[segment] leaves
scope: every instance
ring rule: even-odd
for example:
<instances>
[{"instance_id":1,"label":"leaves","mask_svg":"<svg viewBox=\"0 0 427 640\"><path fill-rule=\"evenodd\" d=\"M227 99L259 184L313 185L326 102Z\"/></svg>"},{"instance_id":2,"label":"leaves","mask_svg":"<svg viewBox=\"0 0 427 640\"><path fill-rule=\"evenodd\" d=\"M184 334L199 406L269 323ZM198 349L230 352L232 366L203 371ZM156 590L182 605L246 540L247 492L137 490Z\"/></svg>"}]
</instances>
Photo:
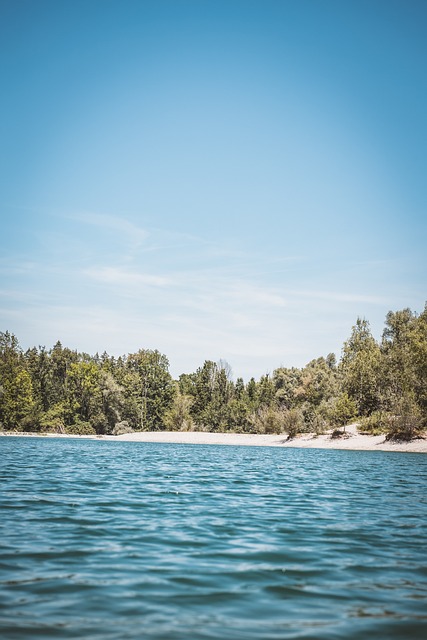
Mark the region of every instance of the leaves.
<instances>
[{"instance_id":1,"label":"leaves","mask_svg":"<svg viewBox=\"0 0 427 640\"><path fill-rule=\"evenodd\" d=\"M0 333L0 423L6 429L40 429L75 433L94 430L98 433L117 433L116 425L125 425L130 430L193 429L272 433L286 431L293 435L301 431L323 432L329 425L343 426L354 417L372 417L371 422L383 425L400 425L404 432L414 433L427 423L427 306L419 316L408 309L387 313L381 344L373 338L368 320L358 318L343 348L341 361L337 364L334 354L312 360L304 368L282 367L258 379L251 378L247 384L240 378L233 382L228 362L207 360L194 373L184 374L175 383L170 375L168 358L156 350L141 349L135 353L115 358L105 352L95 356L70 350L58 341L50 351L43 347L29 349L24 355L16 337L10 332Z\"/></svg>"}]
</instances>

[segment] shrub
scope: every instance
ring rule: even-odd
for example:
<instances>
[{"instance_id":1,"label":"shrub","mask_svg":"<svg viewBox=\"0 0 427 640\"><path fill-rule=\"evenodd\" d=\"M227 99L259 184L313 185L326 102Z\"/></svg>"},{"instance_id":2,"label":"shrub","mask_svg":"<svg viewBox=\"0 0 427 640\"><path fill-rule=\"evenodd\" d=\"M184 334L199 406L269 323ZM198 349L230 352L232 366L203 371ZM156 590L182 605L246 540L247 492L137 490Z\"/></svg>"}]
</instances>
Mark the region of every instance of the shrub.
<instances>
[{"instance_id":1,"label":"shrub","mask_svg":"<svg viewBox=\"0 0 427 640\"><path fill-rule=\"evenodd\" d=\"M393 413L390 418L390 427L385 440L408 441L420 437L422 428L422 418L418 407L411 396L405 396L397 402Z\"/></svg>"},{"instance_id":2,"label":"shrub","mask_svg":"<svg viewBox=\"0 0 427 640\"><path fill-rule=\"evenodd\" d=\"M284 431L288 433L288 438L291 439L295 437L299 433L304 430L304 421L302 413L298 408L294 408L287 411L283 414L283 425Z\"/></svg>"},{"instance_id":3,"label":"shrub","mask_svg":"<svg viewBox=\"0 0 427 640\"><path fill-rule=\"evenodd\" d=\"M41 415L34 411L27 415L22 418L19 426L19 430L23 432L36 432L40 431L41 427Z\"/></svg>"},{"instance_id":4,"label":"shrub","mask_svg":"<svg viewBox=\"0 0 427 640\"><path fill-rule=\"evenodd\" d=\"M115 427L113 428L112 435L116 436L123 435L130 433L134 431L127 421L123 421L115 424Z\"/></svg>"},{"instance_id":5,"label":"shrub","mask_svg":"<svg viewBox=\"0 0 427 640\"><path fill-rule=\"evenodd\" d=\"M65 428L65 432L69 435L96 435L96 431L89 422L80 421L80 420L75 422L75 423L71 425L67 425Z\"/></svg>"},{"instance_id":6,"label":"shrub","mask_svg":"<svg viewBox=\"0 0 427 640\"><path fill-rule=\"evenodd\" d=\"M99 434L104 434L109 432L109 427L108 422L106 417L103 413L99 413L91 416L90 423L98 435Z\"/></svg>"},{"instance_id":7,"label":"shrub","mask_svg":"<svg viewBox=\"0 0 427 640\"><path fill-rule=\"evenodd\" d=\"M314 432L317 435L324 434L328 427L328 424L324 417L319 413L315 413L312 418L310 422L310 431Z\"/></svg>"},{"instance_id":8,"label":"shrub","mask_svg":"<svg viewBox=\"0 0 427 640\"><path fill-rule=\"evenodd\" d=\"M357 415L357 408L353 399L349 397L347 393L343 392L335 400L330 412L330 419L332 424L337 427L345 427L346 424Z\"/></svg>"},{"instance_id":9,"label":"shrub","mask_svg":"<svg viewBox=\"0 0 427 640\"><path fill-rule=\"evenodd\" d=\"M272 407L261 407L256 413L251 416L251 423L253 424L255 433L270 434L279 434L283 432L283 417L284 413Z\"/></svg>"},{"instance_id":10,"label":"shrub","mask_svg":"<svg viewBox=\"0 0 427 640\"><path fill-rule=\"evenodd\" d=\"M190 409L193 403L193 398L188 395L177 393L174 399L173 405L165 414L163 422L166 428L173 431L191 431L193 428L193 419L190 413Z\"/></svg>"},{"instance_id":11,"label":"shrub","mask_svg":"<svg viewBox=\"0 0 427 640\"><path fill-rule=\"evenodd\" d=\"M51 407L47 412L43 414L40 420L40 426L42 431L58 433L65 433L66 429L64 419L64 407L62 403L58 403Z\"/></svg>"},{"instance_id":12,"label":"shrub","mask_svg":"<svg viewBox=\"0 0 427 640\"><path fill-rule=\"evenodd\" d=\"M346 431L338 429L334 429L331 435L331 439L336 439L346 436L344 437L348 437L345 432Z\"/></svg>"},{"instance_id":13,"label":"shrub","mask_svg":"<svg viewBox=\"0 0 427 640\"><path fill-rule=\"evenodd\" d=\"M365 432L369 433L371 435L378 435L386 433L390 430L391 424L391 416L389 413L382 411L374 411L370 416L362 418L360 424L359 430Z\"/></svg>"}]
</instances>

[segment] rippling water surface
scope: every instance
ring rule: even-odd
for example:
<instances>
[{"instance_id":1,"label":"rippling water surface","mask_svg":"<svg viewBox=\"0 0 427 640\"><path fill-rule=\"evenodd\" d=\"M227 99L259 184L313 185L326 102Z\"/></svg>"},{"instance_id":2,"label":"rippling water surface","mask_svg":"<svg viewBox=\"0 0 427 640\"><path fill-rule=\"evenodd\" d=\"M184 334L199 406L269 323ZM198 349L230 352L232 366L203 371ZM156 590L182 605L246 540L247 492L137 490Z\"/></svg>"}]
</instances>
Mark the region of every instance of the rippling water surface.
<instances>
[{"instance_id":1,"label":"rippling water surface","mask_svg":"<svg viewBox=\"0 0 427 640\"><path fill-rule=\"evenodd\" d=\"M17 437L0 439L1 498L0 636L7 639L41 637L107 639L146 638L171 640L234 639L238 640L367 638L390 639L427 638L427 456L395 453L158 444Z\"/></svg>"}]
</instances>

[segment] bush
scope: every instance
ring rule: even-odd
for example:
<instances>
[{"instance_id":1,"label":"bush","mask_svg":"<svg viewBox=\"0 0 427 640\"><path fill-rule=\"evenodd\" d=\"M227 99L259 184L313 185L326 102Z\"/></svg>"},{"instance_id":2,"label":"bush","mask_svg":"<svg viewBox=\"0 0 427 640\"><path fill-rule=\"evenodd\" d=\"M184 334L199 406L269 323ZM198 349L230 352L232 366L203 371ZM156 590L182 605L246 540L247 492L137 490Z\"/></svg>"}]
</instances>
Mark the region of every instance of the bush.
<instances>
[{"instance_id":1,"label":"bush","mask_svg":"<svg viewBox=\"0 0 427 640\"><path fill-rule=\"evenodd\" d=\"M295 437L299 433L304 430L305 425L302 413L299 409L294 408L285 412L283 416L283 425L284 431L288 433L288 438L291 439Z\"/></svg>"},{"instance_id":2,"label":"bush","mask_svg":"<svg viewBox=\"0 0 427 640\"><path fill-rule=\"evenodd\" d=\"M51 407L47 412L43 414L40 420L40 424L41 430L46 432L61 433L65 433L66 429L64 421L64 408L63 404L59 403Z\"/></svg>"},{"instance_id":3,"label":"bush","mask_svg":"<svg viewBox=\"0 0 427 640\"><path fill-rule=\"evenodd\" d=\"M271 407L265 407L260 409L251 417L251 421L255 428L255 433L268 434L279 434L283 432L283 419L284 413Z\"/></svg>"},{"instance_id":4,"label":"bush","mask_svg":"<svg viewBox=\"0 0 427 640\"><path fill-rule=\"evenodd\" d=\"M347 393L343 392L335 400L330 410L330 420L332 424L337 427L345 427L357 414L357 408L353 399L349 397Z\"/></svg>"},{"instance_id":5,"label":"bush","mask_svg":"<svg viewBox=\"0 0 427 640\"><path fill-rule=\"evenodd\" d=\"M310 431L315 433L316 435L320 435L325 433L328 427L328 424L324 417L319 413L315 413L309 423Z\"/></svg>"},{"instance_id":6,"label":"bush","mask_svg":"<svg viewBox=\"0 0 427 640\"><path fill-rule=\"evenodd\" d=\"M134 431L127 421L124 421L116 423L115 427L113 428L112 435L116 436L123 435L130 433L133 433Z\"/></svg>"},{"instance_id":7,"label":"bush","mask_svg":"<svg viewBox=\"0 0 427 640\"><path fill-rule=\"evenodd\" d=\"M65 426L65 430L66 434L71 435L96 435L96 431L89 422L80 421L76 421L74 424Z\"/></svg>"},{"instance_id":8,"label":"bush","mask_svg":"<svg viewBox=\"0 0 427 640\"><path fill-rule=\"evenodd\" d=\"M99 413L91 416L90 423L94 429L97 434L103 434L108 433L109 429L108 421L106 417L103 413Z\"/></svg>"},{"instance_id":9,"label":"bush","mask_svg":"<svg viewBox=\"0 0 427 640\"><path fill-rule=\"evenodd\" d=\"M331 439L338 439L344 437L348 437L345 432L344 430L336 429L334 429L331 435Z\"/></svg>"},{"instance_id":10,"label":"bush","mask_svg":"<svg viewBox=\"0 0 427 640\"><path fill-rule=\"evenodd\" d=\"M41 416L35 412L32 412L21 419L20 425L19 426L19 430L23 432L36 432L40 431L41 426L40 422Z\"/></svg>"},{"instance_id":11,"label":"bush","mask_svg":"<svg viewBox=\"0 0 427 640\"><path fill-rule=\"evenodd\" d=\"M369 435L378 435L386 433L390 430L391 424L391 416L389 413L382 411L374 411L370 416L362 418L360 424L359 430L365 432L369 433Z\"/></svg>"},{"instance_id":12,"label":"bush","mask_svg":"<svg viewBox=\"0 0 427 640\"><path fill-rule=\"evenodd\" d=\"M386 436L386 440L405 441L409 441L414 439L420 437L422 428L422 418L418 407L414 400L409 395L397 402L393 414L390 418L390 425L389 430Z\"/></svg>"},{"instance_id":13,"label":"bush","mask_svg":"<svg viewBox=\"0 0 427 640\"><path fill-rule=\"evenodd\" d=\"M173 431L191 431L193 428L193 419L189 412L194 399L188 395L177 393L174 399L173 405L165 414L163 421L166 429Z\"/></svg>"}]
</instances>

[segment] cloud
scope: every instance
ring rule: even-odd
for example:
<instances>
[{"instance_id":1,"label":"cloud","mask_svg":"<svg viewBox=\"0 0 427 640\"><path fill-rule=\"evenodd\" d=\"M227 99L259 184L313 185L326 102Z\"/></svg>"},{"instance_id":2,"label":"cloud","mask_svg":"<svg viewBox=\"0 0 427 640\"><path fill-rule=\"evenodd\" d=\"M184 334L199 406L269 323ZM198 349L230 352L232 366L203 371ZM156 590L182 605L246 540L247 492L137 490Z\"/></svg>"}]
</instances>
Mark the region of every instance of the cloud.
<instances>
[{"instance_id":1,"label":"cloud","mask_svg":"<svg viewBox=\"0 0 427 640\"><path fill-rule=\"evenodd\" d=\"M100 213L87 212L87 213L72 214L67 216L70 219L86 224L112 230L120 233L126 236L134 242L141 243L147 239L149 234L146 230L133 223L124 217Z\"/></svg>"},{"instance_id":2,"label":"cloud","mask_svg":"<svg viewBox=\"0 0 427 640\"><path fill-rule=\"evenodd\" d=\"M112 285L129 286L140 285L154 287L164 287L171 284L171 280L167 277L142 273L140 273L119 267L103 267L84 270L83 274L97 281Z\"/></svg>"},{"instance_id":3,"label":"cloud","mask_svg":"<svg viewBox=\"0 0 427 640\"><path fill-rule=\"evenodd\" d=\"M287 293L290 296L305 298L316 299L327 301L336 302L363 303L379 305L388 304L388 299L382 296L366 295L348 292L336 292L316 290L288 290Z\"/></svg>"},{"instance_id":4,"label":"cloud","mask_svg":"<svg viewBox=\"0 0 427 640\"><path fill-rule=\"evenodd\" d=\"M56 240L40 230L44 243L25 256L0 259L0 274L3 278L0 294L0 325L14 331L25 347L40 343L50 346L58 339L68 346L90 353L106 350L115 355L136 351L140 348L158 349L169 357L173 375L193 371L207 359L224 359L231 363L236 376L256 377L279 366L301 366L316 356L339 350L357 316L366 314L378 336L386 311L399 306L413 306L407 288L399 294L399 301L389 301L387 283L378 270L354 268L354 263L343 261L338 271L319 266L302 257L259 253L242 249L237 238L224 248L213 241L172 230L152 229L148 232L133 222L116 216L92 213L69 216L65 231ZM374 271L378 280L371 280Z\"/></svg>"}]
</instances>

